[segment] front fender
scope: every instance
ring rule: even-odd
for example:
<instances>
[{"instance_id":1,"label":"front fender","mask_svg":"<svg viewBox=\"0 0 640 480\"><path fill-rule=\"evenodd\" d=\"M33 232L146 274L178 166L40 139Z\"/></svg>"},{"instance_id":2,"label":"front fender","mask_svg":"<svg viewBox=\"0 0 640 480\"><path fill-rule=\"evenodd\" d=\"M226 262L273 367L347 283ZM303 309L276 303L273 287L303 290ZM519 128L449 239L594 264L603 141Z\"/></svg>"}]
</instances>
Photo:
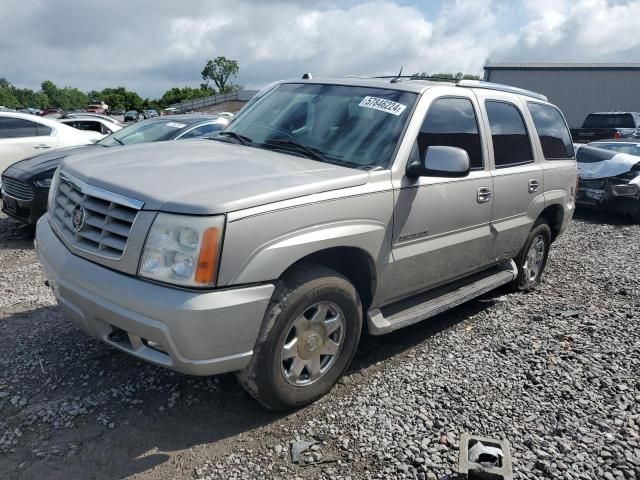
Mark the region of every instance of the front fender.
<instances>
[{"instance_id":1,"label":"front fender","mask_svg":"<svg viewBox=\"0 0 640 480\"><path fill-rule=\"evenodd\" d=\"M348 220L322 224L284 234L255 249L240 266L229 280L229 284L250 284L278 278L293 264L307 256L328 249L338 247L351 247L360 249L364 251L375 260L379 255L387 233L387 227L384 223L368 219Z\"/></svg>"}]
</instances>

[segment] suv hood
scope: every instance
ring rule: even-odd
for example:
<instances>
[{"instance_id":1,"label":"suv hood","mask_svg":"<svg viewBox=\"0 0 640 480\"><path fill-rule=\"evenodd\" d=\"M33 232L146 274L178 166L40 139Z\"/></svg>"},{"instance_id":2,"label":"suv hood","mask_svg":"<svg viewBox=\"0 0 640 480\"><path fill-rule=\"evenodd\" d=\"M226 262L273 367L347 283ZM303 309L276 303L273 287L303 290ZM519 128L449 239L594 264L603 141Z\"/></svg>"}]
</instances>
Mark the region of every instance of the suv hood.
<instances>
[{"instance_id":1,"label":"suv hood","mask_svg":"<svg viewBox=\"0 0 640 480\"><path fill-rule=\"evenodd\" d=\"M159 210L167 212L195 214L213 214L224 213L301 196L365 184L370 179L367 172L320 162L292 155L212 140L187 140L172 142L162 142L109 149L89 149L65 159L62 170L91 185L145 202L144 210Z\"/></svg>"}]
</instances>

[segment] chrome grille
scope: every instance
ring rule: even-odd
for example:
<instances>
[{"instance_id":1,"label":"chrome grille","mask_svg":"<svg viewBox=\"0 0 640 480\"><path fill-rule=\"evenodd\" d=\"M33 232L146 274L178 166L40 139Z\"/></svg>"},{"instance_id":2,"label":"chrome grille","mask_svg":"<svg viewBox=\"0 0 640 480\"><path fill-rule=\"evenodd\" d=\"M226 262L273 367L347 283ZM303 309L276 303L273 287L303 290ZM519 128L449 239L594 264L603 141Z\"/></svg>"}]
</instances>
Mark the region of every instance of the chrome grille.
<instances>
[{"instance_id":1,"label":"chrome grille","mask_svg":"<svg viewBox=\"0 0 640 480\"><path fill-rule=\"evenodd\" d=\"M33 200L34 196L34 191L31 185L25 182L20 181L9 177L2 176L2 189L7 195L17 199L25 201L29 201Z\"/></svg>"},{"instance_id":2,"label":"chrome grille","mask_svg":"<svg viewBox=\"0 0 640 480\"><path fill-rule=\"evenodd\" d=\"M86 252L116 260L120 259L124 253L132 226L142 203L90 186L61 174L58 181L54 198L52 220L68 241L74 246Z\"/></svg>"}]
</instances>

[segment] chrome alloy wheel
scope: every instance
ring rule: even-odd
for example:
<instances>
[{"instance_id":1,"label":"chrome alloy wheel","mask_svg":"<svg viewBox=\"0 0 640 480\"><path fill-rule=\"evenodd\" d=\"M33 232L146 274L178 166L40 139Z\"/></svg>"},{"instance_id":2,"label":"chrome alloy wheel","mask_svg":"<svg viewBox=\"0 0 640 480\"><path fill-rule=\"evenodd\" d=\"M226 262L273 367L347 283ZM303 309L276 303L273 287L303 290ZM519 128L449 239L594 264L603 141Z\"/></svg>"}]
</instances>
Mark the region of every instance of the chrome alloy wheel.
<instances>
[{"instance_id":1,"label":"chrome alloy wheel","mask_svg":"<svg viewBox=\"0 0 640 480\"><path fill-rule=\"evenodd\" d=\"M288 383L295 386L307 386L313 384L325 374L334 364L342 348L345 335L345 317L339 306L332 302L322 301L307 308L291 325L288 332L281 350L281 372Z\"/></svg>"},{"instance_id":2,"label":"chrome alloy wheel","mask_svg":"<svg viewBox=\"0 0 640 480\"><path fill-rule=\"evenodd\" d=\"M528 284L534 282L539 276L543 266L546 248L546 243L543 235L538 235L533 240L527 253L523 267L525 280Z\"/></svg>"}]
</instances>

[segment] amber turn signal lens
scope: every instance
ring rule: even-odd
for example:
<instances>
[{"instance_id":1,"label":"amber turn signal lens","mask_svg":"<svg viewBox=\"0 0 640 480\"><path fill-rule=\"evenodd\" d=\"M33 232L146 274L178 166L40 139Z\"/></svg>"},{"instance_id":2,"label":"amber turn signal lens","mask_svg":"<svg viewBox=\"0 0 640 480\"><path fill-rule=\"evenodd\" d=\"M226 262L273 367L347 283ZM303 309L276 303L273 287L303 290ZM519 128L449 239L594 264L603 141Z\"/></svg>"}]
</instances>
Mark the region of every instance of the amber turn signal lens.
<instances>
[{"instance_id":1,"label":"amber turn signal lens","mask_svg":"<svg viewBox=\"0 0 640 480\"><path fill-rule=\"evenodd\" d=\"M195 282L203 284L214 284L218 260L218 253L220 241L220 229L216 228L208 228L204 231L195 277Z\"/></svg>"}]
</instances>

